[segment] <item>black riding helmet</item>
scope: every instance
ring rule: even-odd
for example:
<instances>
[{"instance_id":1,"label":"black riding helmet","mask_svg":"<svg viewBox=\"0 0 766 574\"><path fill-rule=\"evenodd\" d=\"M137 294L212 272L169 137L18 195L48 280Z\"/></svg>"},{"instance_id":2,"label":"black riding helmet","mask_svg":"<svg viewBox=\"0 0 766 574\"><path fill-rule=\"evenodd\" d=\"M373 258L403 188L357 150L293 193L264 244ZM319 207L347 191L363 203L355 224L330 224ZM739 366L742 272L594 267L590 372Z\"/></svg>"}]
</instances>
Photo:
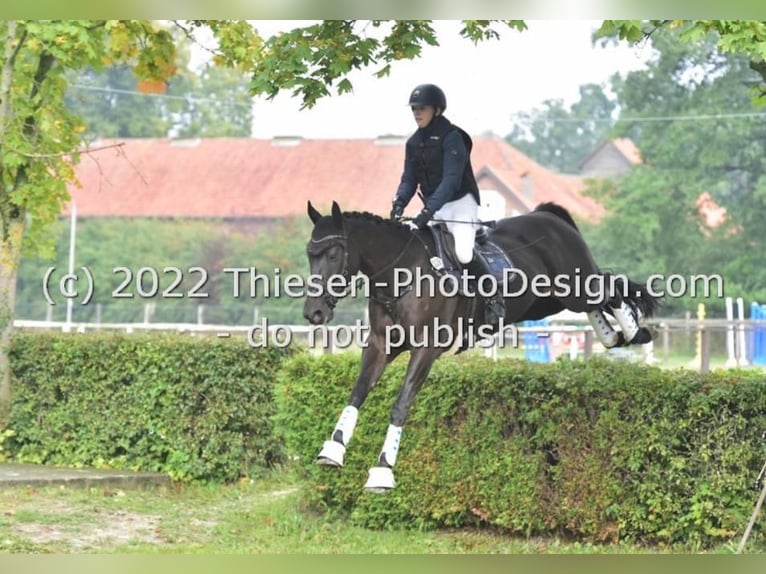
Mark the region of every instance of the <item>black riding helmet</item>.
<instances>
[{"instance_id":1,"label":"black riding helmet","mask_svg":"<svg viewBox=\"0 0 766 574\"><path fill-rule=\"evenodd\" d=\"M423 84L415 87L411 93L408 106L432 106L440 108L443 112L446 108L446 97L441 88L433 84Z\"/></svg>"}]
</instances>

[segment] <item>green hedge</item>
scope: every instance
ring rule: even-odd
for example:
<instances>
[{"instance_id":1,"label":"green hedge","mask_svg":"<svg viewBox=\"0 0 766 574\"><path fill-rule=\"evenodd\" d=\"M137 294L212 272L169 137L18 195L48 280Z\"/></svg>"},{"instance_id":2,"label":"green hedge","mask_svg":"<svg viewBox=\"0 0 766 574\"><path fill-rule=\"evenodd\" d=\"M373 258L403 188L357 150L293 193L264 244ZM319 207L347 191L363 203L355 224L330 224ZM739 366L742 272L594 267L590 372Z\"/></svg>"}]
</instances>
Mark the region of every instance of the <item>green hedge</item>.
<instances>
[{"instance_id":1,"label":"green hedge","mask_svg":"<svg viewBox=\"0 0 766 574\"><path fill-rule=\"evenodd\" d=\"M402 358L394 362L364 405L342 470L312 464L323 441L328 439L358 372L358 357L343 355L313 359L295 356L281 370L280 414L285 424L288 453L299 456L301 468L311 482L313 502L348 516L359 525L376 528L397 527L426 528L489 525L511 533L526 535L553 533L593 541L627 540L654 544L679 543L703 546L727 540L742 531L757 498L756 477L765 460L766 398L761 371L730 371L702 374L683 370L668 370L602 359L541 365L515 360L490 361L476 355L440 359L416 401L405 428L395 471L397 486L389 495L364 494L362 487L382 445L389 414L407 364Z\"/></svg>"},{"instance_id":2,"label":"green hedge","mask_svg":"<svg viewBox=\"0 0 766 574\"><path fill-rule=\"evenodd\" d=\"M276 409L273 397L276 372L289 352L275 348L252 349L243 338L223 339L176 334L65 334L17 333L13 338L10 357L13 374L13 403L9 438L7 430L4 450L12 453L14 461L119 468L164 472L179 480L233 480L246 475L254 475L283 458L282 439L274 432L273 417Z\"/></svg>"}]
</instances>

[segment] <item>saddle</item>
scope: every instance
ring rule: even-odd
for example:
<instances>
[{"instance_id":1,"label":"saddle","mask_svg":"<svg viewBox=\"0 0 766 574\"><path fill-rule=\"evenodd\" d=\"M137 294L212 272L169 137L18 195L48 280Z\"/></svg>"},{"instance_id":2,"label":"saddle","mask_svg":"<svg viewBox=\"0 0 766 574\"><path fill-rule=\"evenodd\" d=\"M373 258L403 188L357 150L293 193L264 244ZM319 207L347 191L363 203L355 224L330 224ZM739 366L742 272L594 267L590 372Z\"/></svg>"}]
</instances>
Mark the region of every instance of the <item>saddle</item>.
<instances>
[{"instance_id":1,"label":"saddle","mask_svg":"<svg viewBox=\"0 0 766 574\"><path fill-rule=\"evenodd\" d=\"M428 227L434 239L436 253L431 259L432 266L437 272L459 276L464 266L459 261L455 253L453 237L444 223L436 223ZM503 285L506 277L505 270L513 267L512 261L503 250L489 239L486 230L482 227L476 235L476 240L474 246L474 254L484 259L489 269L499 285Z\"/></svg>"}]
</instances>

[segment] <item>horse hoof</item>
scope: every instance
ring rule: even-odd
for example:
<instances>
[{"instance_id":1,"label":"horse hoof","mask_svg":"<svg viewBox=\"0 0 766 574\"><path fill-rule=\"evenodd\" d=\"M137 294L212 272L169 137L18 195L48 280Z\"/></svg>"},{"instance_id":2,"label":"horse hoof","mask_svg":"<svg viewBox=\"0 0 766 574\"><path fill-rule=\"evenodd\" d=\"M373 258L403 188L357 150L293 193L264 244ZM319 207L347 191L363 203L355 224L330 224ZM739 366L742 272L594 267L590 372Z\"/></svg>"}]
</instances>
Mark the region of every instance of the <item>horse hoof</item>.
<instances>
[{"instance_id":1,"label":"horse hoof","mask_svg":"<svg viewBox=\"0 0 766 574\"><path fill-rule=\"evenodd\" d=\"M653 340L653 334L651 330L645 327L640 327L636 335L632 340L630 344L647 344Z\"/></svg>"},{"instance_id":2,"label":"horse hoof","mask_svg":"<svg viewBox=\"0 0 766 574\"><path fill-rule=\"evenodd\" d=\"M377 493L383 493L388 492L394 488L395 482L393 472L390 467L385 467L377 466L369 469L368 479L364 487L365 491Z\"/></svg>"},{"instance_id":3,"label":"horse hoof","mask_svg":"<svg viewBox=\"0 0 766 574\"><path fill-rule=\"evenodd\" d=\"M338 467L343 467L344 456L346 449L344 445L336 441L331 440L325 442L322 449L315 460L315 464Z\"/></svg>"}]
</instances>

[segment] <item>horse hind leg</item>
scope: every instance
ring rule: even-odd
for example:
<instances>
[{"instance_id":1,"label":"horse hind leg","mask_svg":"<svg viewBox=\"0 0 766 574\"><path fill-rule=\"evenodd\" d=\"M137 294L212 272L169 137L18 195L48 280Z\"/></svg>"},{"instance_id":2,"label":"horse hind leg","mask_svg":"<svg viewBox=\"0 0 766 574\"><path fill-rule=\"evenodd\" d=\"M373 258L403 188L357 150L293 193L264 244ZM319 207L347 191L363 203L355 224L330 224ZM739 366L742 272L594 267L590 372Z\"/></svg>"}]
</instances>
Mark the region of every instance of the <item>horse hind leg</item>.
<instances>
[{"instance_id":1,"label":"horse hind leg","mask_svg":"<svg viewBox=\"0 0 766 574\"><path fill-rule=\"evenodd\" d=\"M611 326L604 313L600 308L587 313L588 319L598 339L605 348L611 348L619 346L621 337L619 333Z\"/></svg>"},{"instance_id":2,"label":"horse hind leg","mask_svg":"<svg viewBox=\"0 0 766 574\"><path fill-rule=\"evenodd\" d=\"M639 325L640 318L640 312L622 301L617 305L609 308L621 330L617 331L611 326L602 309L593 310L587 313L588 318L600 342L607 348L619 347L637 344L644 344L649 342L653 339L651 331L647 328Z\"/></svg>"},{"instance_id":3,"label":"horse hind leg","mask_svg":"<svg viewBox=\"0 0 766 574\"><path fill-rule=\"evenodd\" d=\"M651 317L657 306L656 299L641 285L632 281L624 276L613 276L605 275L610 284L611 298L608 302L608 311L614 316L622 331L625 345L645 344L651 342L654 338L653 333L650 329L640 325L645 315Z\"/></svg>"},{"instance_id":4,"label":"horse hind leg","mask_svg":"<svg viewBox=\"0 0 766 574\"><path fill-rule=\"evenodd\" d=\"M612 307L612 312L621 329L623 345L643 344L651 342L652 338L652 333L647 327L640 326L641 314L639 309L634 306L630 306L624 300L619 302L619 306Z\"/></svg>"}]
</instances>

